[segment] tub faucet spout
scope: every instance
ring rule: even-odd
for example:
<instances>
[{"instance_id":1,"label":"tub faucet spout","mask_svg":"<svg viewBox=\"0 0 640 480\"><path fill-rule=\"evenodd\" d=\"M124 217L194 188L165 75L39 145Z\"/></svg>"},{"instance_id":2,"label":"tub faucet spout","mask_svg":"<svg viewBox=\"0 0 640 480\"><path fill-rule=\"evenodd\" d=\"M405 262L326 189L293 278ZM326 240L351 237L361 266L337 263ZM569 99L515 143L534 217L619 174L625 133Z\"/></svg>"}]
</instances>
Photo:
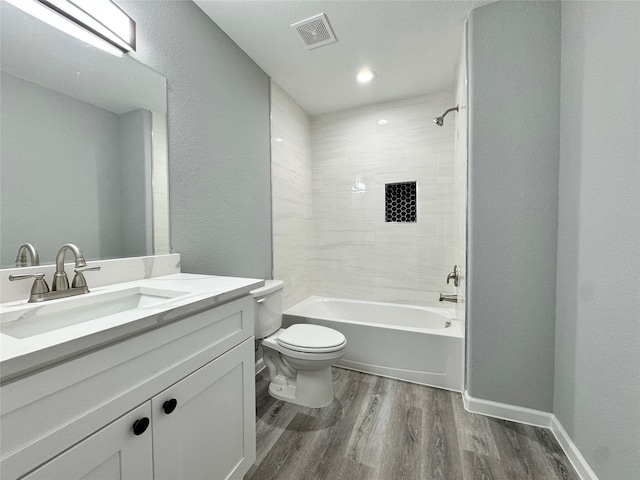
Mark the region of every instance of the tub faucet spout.
<instances>
[{"instance_id":1,"label":"tub faucet spout","mask_svg":"<svg viewBox=\"0 0 640 480\"><path fill-rule=\"evenodd\" d=\"M444 301L448 302L457 303L457 295L448 295L440 294L439 300L440 302Z\"/></svg>"}]
</instances>

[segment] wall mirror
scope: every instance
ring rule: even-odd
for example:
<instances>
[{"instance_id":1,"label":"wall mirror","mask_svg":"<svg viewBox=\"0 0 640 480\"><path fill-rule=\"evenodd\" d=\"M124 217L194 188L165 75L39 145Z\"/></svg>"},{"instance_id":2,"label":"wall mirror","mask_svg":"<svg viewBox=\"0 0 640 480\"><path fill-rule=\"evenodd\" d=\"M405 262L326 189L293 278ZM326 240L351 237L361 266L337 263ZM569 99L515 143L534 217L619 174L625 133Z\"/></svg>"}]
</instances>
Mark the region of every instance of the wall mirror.
<instances>
[{"instance_id":1,"label":"wall mirror","mask_svg":"<svg viewBox=\"0 0 640 480\"><path fill-rule=\"evenodd\" d=\"M13 268L19 246L27 241L38 249L41 264L52 263L59 248L66 243L75 243L89 260L169 253L169 221L167 177L166 78L126 55L118 57L84 43L1 1L0 156L0 267Z\"/></svg>"}]
</instances>

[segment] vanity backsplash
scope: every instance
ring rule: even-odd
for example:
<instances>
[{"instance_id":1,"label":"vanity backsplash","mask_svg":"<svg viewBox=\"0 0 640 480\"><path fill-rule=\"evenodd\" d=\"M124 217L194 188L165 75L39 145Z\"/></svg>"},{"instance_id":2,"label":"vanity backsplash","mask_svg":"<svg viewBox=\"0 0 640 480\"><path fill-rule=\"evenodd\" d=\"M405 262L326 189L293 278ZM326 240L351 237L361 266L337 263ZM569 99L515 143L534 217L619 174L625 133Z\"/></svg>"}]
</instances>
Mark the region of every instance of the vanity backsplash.
<instances>
[{"instance_id":1,"label":"vanity backsplash","mask_svg":"<svg viewBox=\"0 0 640 480\"><path fill-rule=\"evenodd\" d=\"M116 259L88 261L89 266L101 266L101 271L90 271L85 274L89 289L96 287L172 274L180 273L180 254L167 254L148 256ZM33 281L28 279L10 282L9 274L27 274L44 273L46 282L51 286L51 280L56 268L55 264L41 266L14 268L0 270L0 303L10 302L28 299ZM64 264L67 275L73 276L74 262L69 262Z\"/></svg>"}]
</instances>

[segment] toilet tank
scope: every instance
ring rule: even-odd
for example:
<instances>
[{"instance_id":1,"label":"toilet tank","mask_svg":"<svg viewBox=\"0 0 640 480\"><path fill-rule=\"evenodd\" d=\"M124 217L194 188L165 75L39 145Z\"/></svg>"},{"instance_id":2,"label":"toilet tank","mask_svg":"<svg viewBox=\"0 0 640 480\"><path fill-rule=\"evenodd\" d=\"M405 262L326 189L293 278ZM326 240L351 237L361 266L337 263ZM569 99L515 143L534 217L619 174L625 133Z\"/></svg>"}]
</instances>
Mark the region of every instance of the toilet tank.
<instances>
[{"instance_id":1,"label":"toilet tank","mask_svg":"<svg viewBox=\"0 0 640 480\"><path fill-rule=\"evenodd\" d=\"M282 325L282 305L283 281L279 280L265 280L265 286L249 292L253 295L255 304L255 335L256 339L261 339L266 337L277 331Z\"/></svg>"}]
</instances>

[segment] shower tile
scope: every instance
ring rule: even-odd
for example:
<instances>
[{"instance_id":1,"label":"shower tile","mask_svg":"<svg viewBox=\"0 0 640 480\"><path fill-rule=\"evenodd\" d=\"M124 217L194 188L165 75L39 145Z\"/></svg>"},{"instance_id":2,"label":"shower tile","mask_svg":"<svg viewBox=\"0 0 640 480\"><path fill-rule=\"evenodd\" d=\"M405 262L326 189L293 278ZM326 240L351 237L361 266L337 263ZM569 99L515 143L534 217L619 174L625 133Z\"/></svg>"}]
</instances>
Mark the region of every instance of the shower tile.
<instances>
[{"instance_id":1,"label":"shower tile","mask_svg":"<svg viewBox=\"0 0 640 480\"><path fill-rule=\"evenodd\" d=\"M373 300L430 304L437 303L437 293L452 266L446 245L463 236L452 214L455 205L461 205L458 191L454 189L454 123L448 122L440 129L431 120L452 105L453 91L445 91L308 119L286 94L278 90L274 98L278 104L272 114L280 124L275 132L282 135L294 135L292 141L274 145L273 176L274 194L274 250L285 248L286 252L274 253L274 270L283 272L293 281L300 282L303 277L296 275L295 268L306 268L306 286L315 294ZM385 223L385 184L416 181L416 223ZM364 185L364 194L353 190L357 181ZM304 125L311 125L304 143ZM377 125L380 118L388 119L387 125ZM291 257L302 257L305 262Z\"/></svg>"},{"instance_id":2,"label":"shower tile","mask_svg":"<svg viewBox=\"0 0 640 480\"><path fill-rule=\"evenodd\" d=\"M310 284L301 273L311 271L311 252L313 247L312 210L311 202L312 182L312 171L310 118L276 83L272 82L271 94L272 138L281 137L283 142L272 141L272 214L274 271L274 277L285 281L286 287L283 301L285 309L310 295Z\"/></svg>"}]
</instances>

